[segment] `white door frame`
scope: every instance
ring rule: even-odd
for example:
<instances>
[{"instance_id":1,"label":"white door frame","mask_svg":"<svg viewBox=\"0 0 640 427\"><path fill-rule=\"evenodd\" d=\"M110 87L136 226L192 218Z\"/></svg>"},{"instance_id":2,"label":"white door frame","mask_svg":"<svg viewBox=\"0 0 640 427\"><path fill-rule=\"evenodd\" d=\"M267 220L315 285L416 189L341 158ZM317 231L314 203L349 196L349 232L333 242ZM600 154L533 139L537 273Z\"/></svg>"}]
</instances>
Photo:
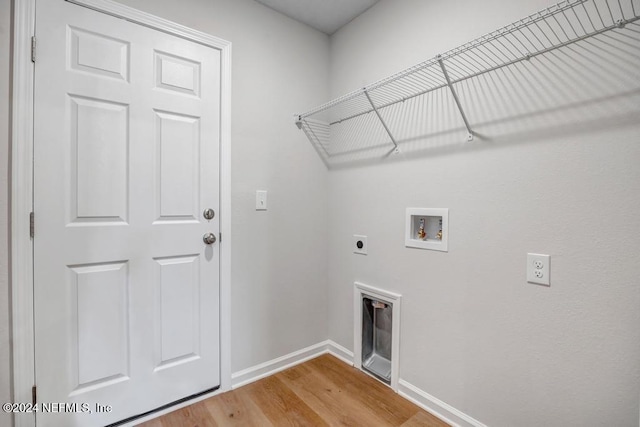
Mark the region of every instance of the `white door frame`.
<instances>
[{"instance_id":1,"label":"white door frame","mask_svg":"<svg viewBox=\"0 0 640 427\"><path fill-rule=\"evenodd\" d=\"M29 216L33 208L33 186L34 64L31 60L31 41L35 28L36 0L14 0L14 10L12 100L11 143L12 158L11 163L11 266L13 382L13 402L31 403L35 375L33 289L33 243L30 235ZM220 229L224 239L220 239L220 362L221 385L217 393L231 389L231 339L230 316L231 297L231 199L230 195L231 81L231 43L221 39L123 5L110 0L66 0L86 7L219 50L221 59L220 184ZM35 414L16 414L14 427L35 426Z\"/></svg>"}]
</instances>

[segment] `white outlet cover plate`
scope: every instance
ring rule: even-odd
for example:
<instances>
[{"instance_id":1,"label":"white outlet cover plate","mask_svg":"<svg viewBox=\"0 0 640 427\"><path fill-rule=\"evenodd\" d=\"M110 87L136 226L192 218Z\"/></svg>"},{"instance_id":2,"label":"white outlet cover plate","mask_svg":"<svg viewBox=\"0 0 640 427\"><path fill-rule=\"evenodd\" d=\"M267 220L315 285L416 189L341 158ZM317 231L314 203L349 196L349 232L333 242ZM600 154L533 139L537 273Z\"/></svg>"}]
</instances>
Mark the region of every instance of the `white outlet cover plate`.
<instances>
[{"instance_id":1,"label":"white outlet cover plate","mask_svg":"<svg viewBox=\"0 0 640 427\"><path fill-rule=\"evenodd\" d=\"M542 285L550 286L550 255L529 253L527 255L527 282Z\"/></svg>"},{"instance_id":2,"label":"white outlet cover plate","mask_svg":"<svg viewBox=\"0 0 640 427\"><path fill-rule=\"evenodd\" d=\"M353 235L353 252L357 254L367 255L367 236L361 235ZM358 242L362 242L363 243L362 248L358 248Z\"/></svg>"},{"instance_id":3,"label":"white outlet cover plate","mask_svg":"<svg viewBox=\"0 0 640 427\"><path fill-rule=\"evenodd\" d=\"M256 193L256 210L267 210L267 191L265 190L257 190Z\"/></svg>"}]
</instances>

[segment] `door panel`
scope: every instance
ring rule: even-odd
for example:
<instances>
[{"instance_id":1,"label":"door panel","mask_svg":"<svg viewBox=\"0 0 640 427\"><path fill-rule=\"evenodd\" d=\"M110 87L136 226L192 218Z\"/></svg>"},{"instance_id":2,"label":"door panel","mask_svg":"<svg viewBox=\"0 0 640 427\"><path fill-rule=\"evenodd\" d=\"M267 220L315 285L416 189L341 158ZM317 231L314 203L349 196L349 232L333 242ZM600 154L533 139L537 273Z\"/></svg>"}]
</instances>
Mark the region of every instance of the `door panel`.
<instances>
[{"instance_id":1,"label":"door panel","mask_svg":"<svg viewBox=\"0 0 640 427\"><path fill-rule=\"evenodd\" d=\"M128 160L129 146L129 110L127 105L104 100L90 99L73 95L69 97L71 116L69 122L71 133L70 155L71 159L71 198L73 217L72 222L96 223L105 221L126 222L128 215L128 174L129 164Z\"/></svg>"},{"instance_id":2,"label":"door panel","mask_svg":"<svg viewBox=\"0 0 640 427\"><path fill-rule=\"evenodd\" d=\"M220 56L219 51L60 0L39 1L36 10L38 49L35 83L34 205L38 228L34 242L34 284L38 401L61 402L112 405L112 412L36 414L38 426L83 426L106 425L219 386L219 247L202 242L204 233L219 234L219 215L208 221L201 214L206 207L219 211Z\"/></svg>"},{"instance_id":3,"label":"door panel","mask_svg":"<svg viewBox=\"0 0 640 427\"><path fill-rule=\"evenodd\" d=\"M128 81L129 67L129 53L130 45L127 41L120 40L101 34L94 33L81 29L69 26L68 30L71 40L68 44L71 69L81 71Z\"/></svg>"},{"instance_id":4,"label":"door panel","mask_svg":"<svg viewBox=\"0 0 640 427\"><path fill-rule=\"evenodd\" d=\"M158 296L156 322L159 327L156 339L156 350L159 362L156 369L162 369L199 358L200 331L199 292L197 277L199 273L199 255L165 258L157 260L158 276L156 292Z\"/></svg>"},{"instance_id":5,"label":"door panel","mask_svg":"<svg viewBox=\"0 0 640 427\"><path fill-rule=\"evenodd\" d=\"M165 52L155 51L156 63L156 87L200 97L200 64L183 57L176 56Z\"/></svg>"},{"instance_id":6,"label":"door panel","mask_svg":"<svg viewBox=\"0 0 640 427\"><path fill-rule=\"evenodd\" d=\"M156 111L156 149L158 154L157 165L159 212L158 219L166 221L179 220L196 221L200 211L199 200L200 175L199 171L200 159L200 121L198 117L188 116Z\"/></svg>"},{"instance_id":7,"label":"door panel","mask_svg":"<svg viewBox=\"0 0 640 427\"><path fill-rule=\"evenodd\" d=\"M77 341L72 348L78 356L76 363L78 375L77 385L73 392L77 394L90 387L94 388L106 385L118 379L125 380L129 375L129 332L130 328L128 316L129 307L128 270L127 262L74 266L69 268L72 288L74 292L76 312L71 319L71 324L76 331Z\"/></svg>"}]
</instances>

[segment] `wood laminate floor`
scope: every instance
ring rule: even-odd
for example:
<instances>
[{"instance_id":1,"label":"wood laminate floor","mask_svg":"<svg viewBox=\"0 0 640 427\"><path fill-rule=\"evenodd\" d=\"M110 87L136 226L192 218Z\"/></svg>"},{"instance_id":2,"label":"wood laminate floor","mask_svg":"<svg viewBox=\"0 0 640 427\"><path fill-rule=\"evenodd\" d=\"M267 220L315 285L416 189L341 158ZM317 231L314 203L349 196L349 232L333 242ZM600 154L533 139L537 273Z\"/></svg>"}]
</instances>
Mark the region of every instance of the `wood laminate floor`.
<instances>
[{"instance_id":1,"label":"wood laminate floor","mask_svg":"<svg viewBox=\"0 0 640 427\"><path fill-rule=\"evenodd\" d=\"M399 426L407 427L412 426L443 427L447 424L396 394L389 388L365 374L329 355L324 355L240 388L205 400L142 424L143 427L195 427L224 426Z\"/></svg>"}]
</instances>

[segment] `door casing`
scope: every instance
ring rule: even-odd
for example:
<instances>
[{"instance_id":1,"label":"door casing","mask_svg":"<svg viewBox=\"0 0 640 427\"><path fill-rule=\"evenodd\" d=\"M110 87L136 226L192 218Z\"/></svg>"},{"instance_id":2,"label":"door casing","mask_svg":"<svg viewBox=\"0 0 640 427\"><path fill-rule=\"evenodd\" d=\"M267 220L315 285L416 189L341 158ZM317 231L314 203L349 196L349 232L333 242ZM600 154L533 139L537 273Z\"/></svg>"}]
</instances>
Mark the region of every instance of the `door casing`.
<instances>
[{"instance_id":1,"label":"door casing","mask_svg":"<svg viewBox=\"0 0 640 427\"><path fill-rule=\"evenodd\" d=\"M31 44L35 29L36 0L15 0L13 18L12 88L13 94L11 109L11 257L11 294L13 401L25 403L32 401L32 388L35 384L34 360L35 356L34 340L33 281L33 242L30 236L30 214L33 209L33 129L35 125L33 111L34 77L35 65L31 59ZM220 189L221 193L220 220L221 239L220 244L220 313L221 387L209 395L200 396L198 400L229 390L231 386L231 330L230 326L231 288L231 187L230 183L231 95L231 43L219 38L149 14L109 0L66 0L72 3L114 16L219 50L221 62L220 155ZM35 426L35 414L15 414L15 427ZM36 233L37 237L37 213L35 213ZM185 402L182 407L192 402Z\"/></svg>"}]
</instances>

